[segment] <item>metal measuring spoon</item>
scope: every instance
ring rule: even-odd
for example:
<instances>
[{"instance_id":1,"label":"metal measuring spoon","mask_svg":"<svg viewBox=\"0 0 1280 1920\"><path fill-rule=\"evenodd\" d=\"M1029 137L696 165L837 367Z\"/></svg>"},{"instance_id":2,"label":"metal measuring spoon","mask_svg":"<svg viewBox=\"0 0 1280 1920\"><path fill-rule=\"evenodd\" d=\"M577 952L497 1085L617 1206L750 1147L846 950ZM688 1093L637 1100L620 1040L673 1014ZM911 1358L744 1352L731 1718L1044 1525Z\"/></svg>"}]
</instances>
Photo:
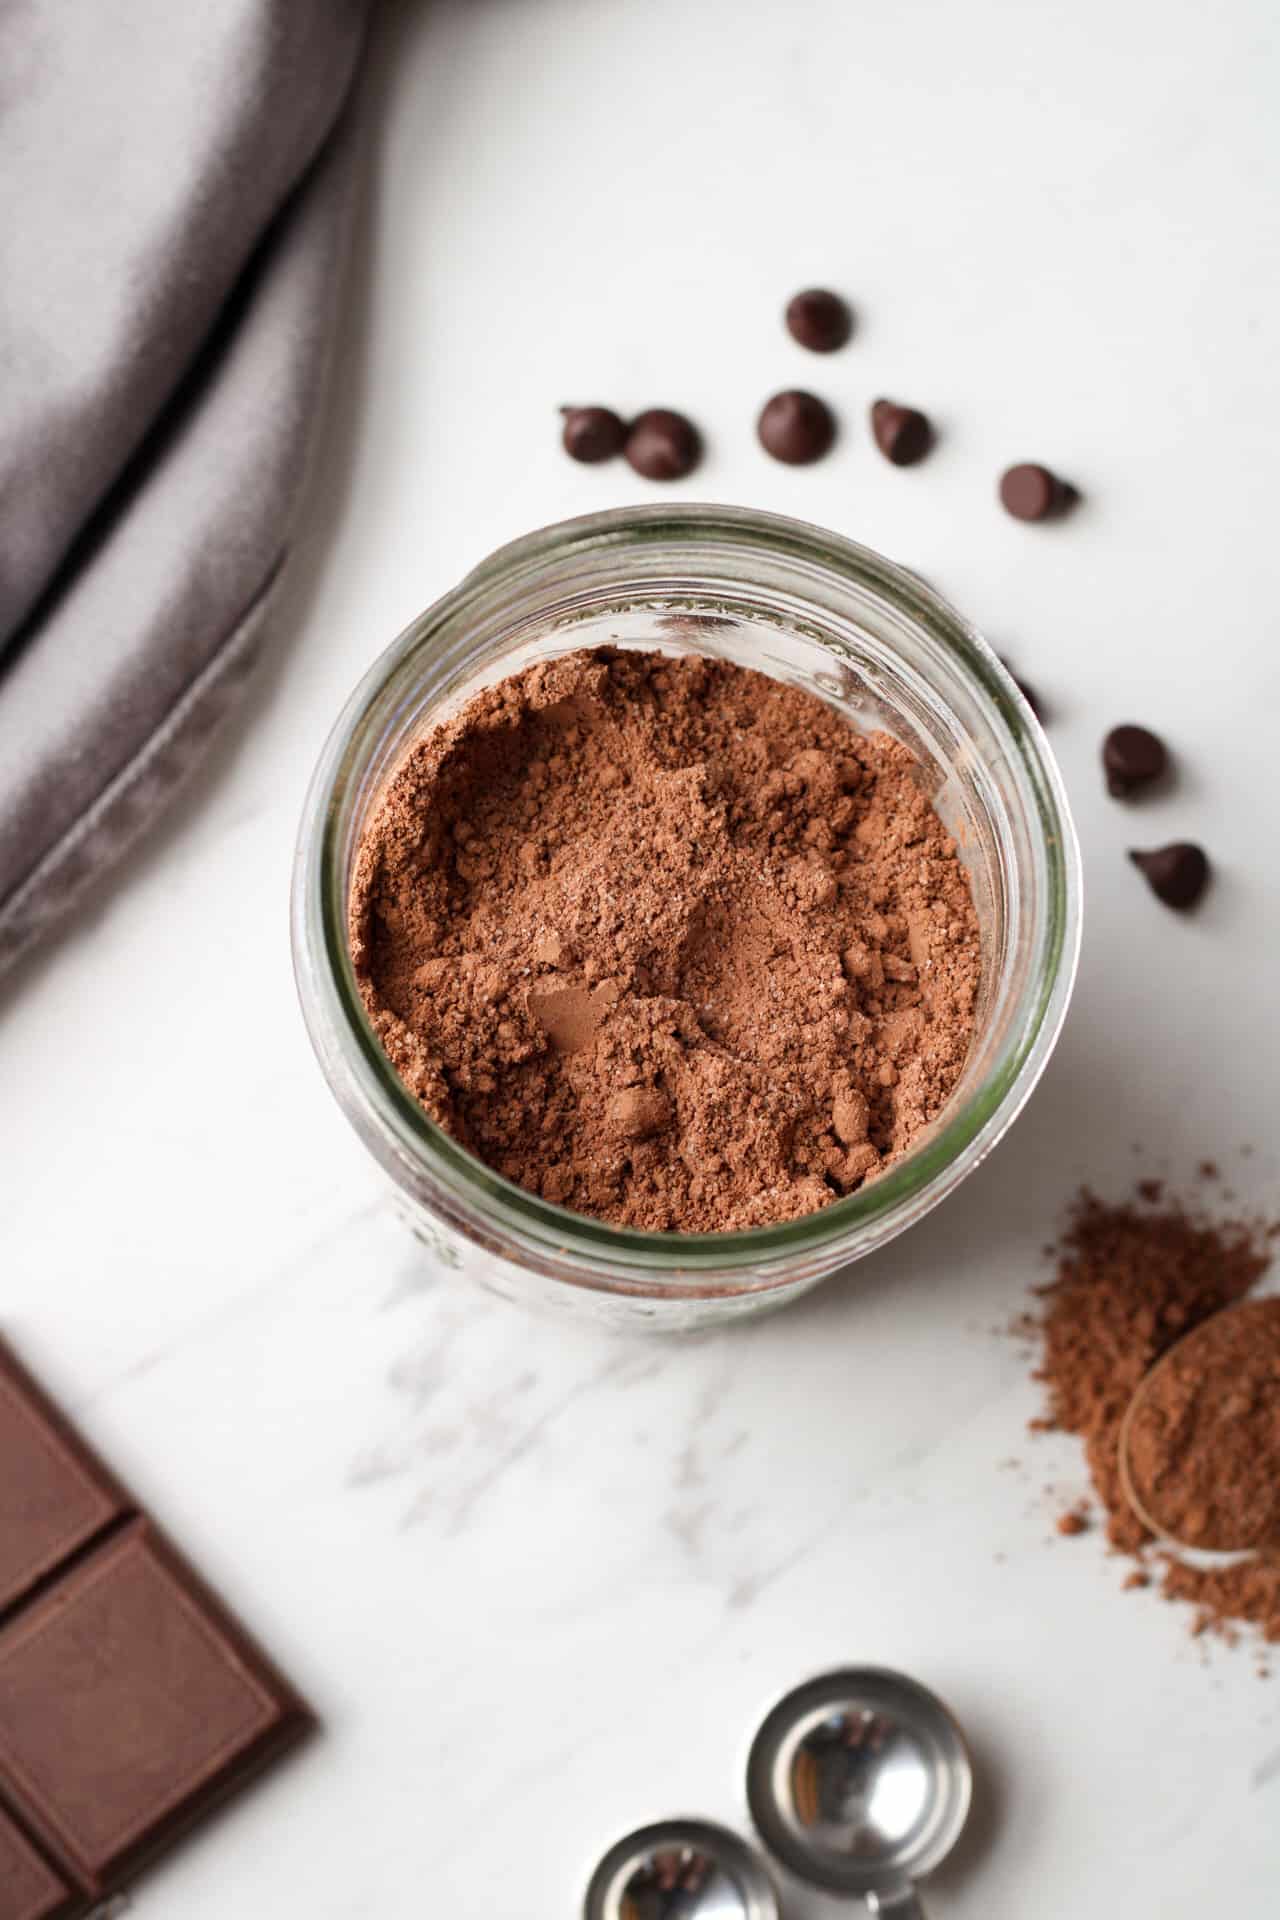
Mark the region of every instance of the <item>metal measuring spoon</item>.
<instances>
[{"instance_id":1,"label":"metal measuring spoon","mask_svg":"<svg viewBox=\"0 0 1280 1920\"><path fill-rule=\"evenodd\" d=\"M614 1844L602 1858L589 1881L584 1903L584 1920L780 1920L777 1896L767 1872L755 1852L735 1833L711 1822L670 1818L633 1831Z\"/></svg>"},{"instance_id":2,"label":"metal measuring spoon","mask_svg":"<svg viewBox=\"0 0 1280 1920\"><path fill-rule=\"evenodd\" d=\"M756 1829L774 1856L800 1878L831 1891L862 1895L874 1914L892 1915L895 1920L924 1920L913 1882L935 1868L950 1850L965 1823L972 1797L972 1765L961 1731L942 1701L906 1676L880 1668L853 1668L818 1677L787 1694L768 1714L753 1741L747 1764L747 1796Z\"/></svg>"}]
</instances>

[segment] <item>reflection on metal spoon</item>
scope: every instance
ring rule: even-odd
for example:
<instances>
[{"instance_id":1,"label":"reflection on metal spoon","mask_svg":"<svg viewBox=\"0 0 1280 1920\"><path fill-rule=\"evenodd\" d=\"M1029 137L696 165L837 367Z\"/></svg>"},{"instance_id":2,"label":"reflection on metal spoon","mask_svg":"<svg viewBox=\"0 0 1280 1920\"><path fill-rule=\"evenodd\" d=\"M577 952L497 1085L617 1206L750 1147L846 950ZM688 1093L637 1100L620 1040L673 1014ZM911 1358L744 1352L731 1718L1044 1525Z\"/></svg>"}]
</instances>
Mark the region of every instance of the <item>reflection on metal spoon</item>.
<instances>
[{"instance_id":1,"label":"reflection on metal spoon","mask_svg":"<svg viewBox=\"0 0 1280 1920\"><path fill-rule=\"evenodd\" d=\"M584 1901L584 1920L780 1920L777 1898L767 1873L754 1851L733 1832L709 1822L673 1818L640 1828L615 1843L603 1857L592 1876Z\"/></svg>"},{"instance_id":2,"label":"reflection on metal spoon","mask_svg":"<svg viewBox=\"0 0 1280 1920\"><path fill-rule=\"evenodd\" d=\"M798 1876L828 1890L864 1895L875 1911L905 1916L920 1912L912 1883L936 1867L960 1835L973 1794L971 1764L959 1727L940 1700L909 1678L883 1669L860 1668L825 1675L791 1692L772 1709L755 1737L748 1760L747 1794L756 1828L772 1853Z\"/></svg>"}]
</instances>

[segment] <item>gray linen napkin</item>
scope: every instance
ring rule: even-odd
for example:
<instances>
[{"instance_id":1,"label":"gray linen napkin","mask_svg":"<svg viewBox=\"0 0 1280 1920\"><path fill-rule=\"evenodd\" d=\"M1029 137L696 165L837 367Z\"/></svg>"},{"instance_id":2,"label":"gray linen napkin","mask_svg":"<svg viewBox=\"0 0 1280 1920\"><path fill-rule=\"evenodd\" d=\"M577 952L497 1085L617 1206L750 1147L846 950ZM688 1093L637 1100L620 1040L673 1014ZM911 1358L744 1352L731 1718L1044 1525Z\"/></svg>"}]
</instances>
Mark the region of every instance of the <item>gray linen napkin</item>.
<instances>
[{"instance_id":1,"label":"gray linen napkin","mask_svg":"<svg viewBox=\"0 0 1280 1920\"><path fill-rule=\"evenodd\" d=\"M373 0L0 0L0 973L154 820L242 688L267 620L317 410L352 197L356 143L344 116Z\"/></svg>"}]
</instances>

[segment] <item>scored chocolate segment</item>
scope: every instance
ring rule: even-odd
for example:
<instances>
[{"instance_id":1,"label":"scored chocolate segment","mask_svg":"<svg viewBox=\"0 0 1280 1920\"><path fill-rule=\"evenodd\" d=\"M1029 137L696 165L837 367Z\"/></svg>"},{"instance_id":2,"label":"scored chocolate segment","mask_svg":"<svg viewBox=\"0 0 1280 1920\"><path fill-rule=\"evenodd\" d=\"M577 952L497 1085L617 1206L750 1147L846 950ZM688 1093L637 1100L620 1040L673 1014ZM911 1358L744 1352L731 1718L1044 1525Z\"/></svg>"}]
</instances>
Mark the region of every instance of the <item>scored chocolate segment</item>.
<instances>
[{"instance_id":1,"label":"scored chocolate segment","mask_svg":"<svg viewBox=\"0 0 1280 1920\"><path fill-rule=\"evenodd\" d=\"M68 1861L92 1892L108 1890L306 1728L307 1717L297 1701L146 1521L138 1521L86 1558L0 1632L0 1776L15 1807L56 1856Z\"/></svg>"},{"instance_id":2,"label":"scored chocolate segment","mask_svg":"<svg viewBox=\"0 0 1280 1920\"><path fill-rule=\"evenodd\" d=\"M0 1920L78 1920L311 1727L311 1714L218 1601L117 1484L0 1339Z\"/></svg>"},{"instance_id":3,"label":"scored chocolate segment","mask_svg":"<svg viewBox=\"0 0 1280 1920\"><path fill-rule=\"evenodd\" d=\"M0 1614L21 1600L36 1584L128 1510L124 1496L62 1420L6 1346L0 1340Z\"/></svg>"},{"instance_id":4,"label":"scored chocolate segment","mask_svg":"<svg viewBox=\"0 0 1280 1920\"><path fill-rule=\"evenodd\" d=\"M7 1815L0 1808L0 1915L3 1920L60 1920L83 1911L85 1901L46 1862Z\"/></svg>"}]
</instances>

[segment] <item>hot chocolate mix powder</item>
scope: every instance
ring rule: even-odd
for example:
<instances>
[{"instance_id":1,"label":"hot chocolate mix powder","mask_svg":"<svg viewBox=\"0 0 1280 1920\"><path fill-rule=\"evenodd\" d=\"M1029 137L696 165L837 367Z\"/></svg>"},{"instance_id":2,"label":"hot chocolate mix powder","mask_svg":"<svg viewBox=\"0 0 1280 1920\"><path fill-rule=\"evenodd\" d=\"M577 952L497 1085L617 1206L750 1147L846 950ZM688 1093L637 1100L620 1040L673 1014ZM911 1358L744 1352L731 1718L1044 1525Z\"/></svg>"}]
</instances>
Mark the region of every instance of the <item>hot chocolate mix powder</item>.
<instances>
[{"instance_id":1,"label":"hot chocolate mix powder","mask_svg":"<svg viewBox=\"0 0 1280 1920\"><path fill-rule=\"evenodd\" d=\"M1126 1450L1130 1485L1139 1508L1161 1529L1194 1547L1228 1552L1244 1549L1280 1550L1280 1297L1245 1301L1215 1315L1178 1343L1150 1375L1126 1422Z\"/></svg>"},{"instance_id":2,"label":"hot chocolate mix powder","mask_svg":"<svg viewBox=\"0 0 1280 1920\"><path fill-rule=\"evenodd\" d=\"M1270 1233L1256 1224L1224 1223L1193 1213L1165 1194L1162 1183L1143 1182L1133 1203L1107 1204L1088 1194L1080 1196L1060 1245L1056 1278L1042 1290L1043 1307L1034 1328L1043 1346L1037 1378L1044 1383L1048 1408L1033 1426L1080 1435L1094 1486L1105 1511L1108 1543L1139 1562L1125 1585L1142 1586L1152 1559L1165 1596L1194 1604L1193 1629L1214 1628L1230 1636L1237 1621L1256 1625L1268 1641L1280 1641L1280 1552L1272 1548L1231 1566L1206 1571L1163 1552L1129 1506L1121 1482L1118 1451L1121 1425L1135 1390L1158 1360L1187 1334L1245 1297L1270 1265ZM1179 1386L1172 1375L1162 1401L1168 1420L1142 1430L1142 1480L1162 1489L1163 1504L1179 1516L1193 1499L1205 1505L1222 1531L1241 1539L1240 1521L1256 1507L1257 1489L1221 1433L1221 1397L1210 1378ZM1206 1354L1212 1367L1233 1344L1228 1322ZM1251 1444L1273 1427L1257 1422ZM1243 1389L1246 1373L1237 1365L1236 1382ZM1187 1499L1171 1490L1180 1479Z\"/></svg>"},{"instance_id":3,"label":"hot chocolate mix powder","mask_svg":"<svg viewBox=\"0 0 1280 1920\"><path fill-rule=\"evenodd\" d=\"M816 696L723 661L600 649L537 664L477 695L415 748L395 774L358 850L351 911L352 954L367 1010L391 1061L431 1117L489 1165L554 1202L628 1226L696 1232L754 1227L804 1214L857 1187L903 1154L943 1106L962 1068L972 1033L980 967L979 933L966 875L908 749L884 734L861 735Z\"/></svg>"}]
</instances>

